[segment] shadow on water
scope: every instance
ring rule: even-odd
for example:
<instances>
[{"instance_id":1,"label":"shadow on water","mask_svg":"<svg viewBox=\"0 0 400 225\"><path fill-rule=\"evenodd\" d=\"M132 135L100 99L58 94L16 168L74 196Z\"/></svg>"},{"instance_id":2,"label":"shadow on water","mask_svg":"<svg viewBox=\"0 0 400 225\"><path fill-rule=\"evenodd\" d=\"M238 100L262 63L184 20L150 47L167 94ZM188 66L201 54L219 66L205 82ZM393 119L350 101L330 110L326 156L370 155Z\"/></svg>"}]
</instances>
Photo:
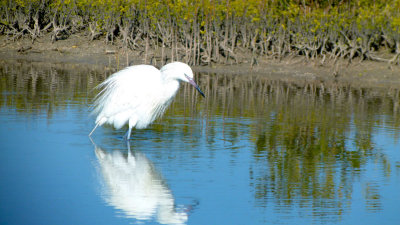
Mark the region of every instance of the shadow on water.
<instances>
[{"instance_id":1,"label":"shadow on water","mask_svg":"<svg viewBox=\"0 0 400 225\"><path fill-rule=\"evenodd\" d=\"M175 206L174 198L165 181L150 160L142 153L138 151L131 151L129 141L125 150L115 149L107 151L96 145L91 138L91 140L95 148L95 154L97 158L99 167L98 170L103 182L103 186L102 195L107 204L123 212L124 216L128 218L133 218L139 221L147 221L155 218L158 223L165 224L185 224L188 219L188 212L192 207Z\"/></svg>"},{"instance_id":2,"label":"shadow on water","mask_svg":"<svg viewBox=\"0 0 400 225\"><path fill-rule=\"evenodd\" d=\"M392 146L398 146L400 137L399 88L381 89L365 88L319 81L303 82L287 82L259 76L201 74L196 78L207 98L199 100L196 90L185 84L164 117L159 120L148 129L157 135L148 138L146 131L135 131L135 147L150 143L158 147L151 150L156 159L170 160L165 154L165 149L181 149L176 145L184 145L181 161L193 163L193 168L209 168L213 157L223 150L229 152L223 157L241 164L249 152L245 176L239 179L246 179L248 189L242 190L252 194L252 206L262 211L272 210L281 214L289 214L303 208L302 213L310 216L317 221L341 221L346 213L351 215L354 205L361 205L369 212L380 212L394 206L385 204L382 196L391 194L383 191L388 184L393 185L400 172L400 160L398 150ZM0 66L0 110L15 110L17 114L30 115L44 115L50 120L54 111L62 111L74 104L80 106L79 110L87 110L93 95L92 89L113 72L108 70L96 70L67 66L48 66L20 63ZM154 217L161 223L186 222L187 214L185 207L176 207L171 192L152 163L144 154L137 151L115 150L104 150L96 146L95 153L105 185L105 201L128 216L142 221ZM102 128L109 135L122 136L125 130L115 131L109 128ZM93 124L84 127L89 132Z\"/></svg>"}]
</instances>

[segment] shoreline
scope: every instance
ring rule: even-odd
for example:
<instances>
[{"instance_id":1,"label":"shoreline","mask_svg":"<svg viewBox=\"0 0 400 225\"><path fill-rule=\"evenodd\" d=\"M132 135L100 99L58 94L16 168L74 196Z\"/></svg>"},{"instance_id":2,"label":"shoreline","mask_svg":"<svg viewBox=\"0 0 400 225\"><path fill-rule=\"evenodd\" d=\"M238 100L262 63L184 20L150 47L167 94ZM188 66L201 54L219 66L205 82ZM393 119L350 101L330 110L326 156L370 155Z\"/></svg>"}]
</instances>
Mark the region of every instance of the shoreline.
<instances>
[{"instance_id":1,"label":"shoreline","mask_svg":"<svg viewBox=\"0 0 400 225\"><path fill-rule=\"evenodd\" d=\"M393 65L389 67L388 63L371 61L358 62L355 60L350 64L346 61L339 61L334 65L329 62L319 66L318 60L306 62L304 57L299 56L293 58L287 57L280 61L273 59L263 58L259 58L257 65L253 66L249 63L226 65L220 64L201 66L192 66L194 72L214 74L245 75L250 74L264 76L274 80L278 80L290 82L300 82L313 83L318 82L359 87L367 87L371 88L375 87L400 88L400 66ZM102 41L96 40L90 42L83 36L77 35L64 40L60 40L53 43L48 39L51 37L45 36L33 43L28 39L22 39L14 42L6 41L6 36L0 36L0 59L3 61L16 61L41 62L59 64L78 64L92 66L98 66L112 70L120 70L128 65L143 64L152 64L159 67L161 63L159 55L157 51L151 51L147 58L149 59L144 59L143 51L137 51L127 50L116 45L108 45Z\"/></svg>"}]
</instances>

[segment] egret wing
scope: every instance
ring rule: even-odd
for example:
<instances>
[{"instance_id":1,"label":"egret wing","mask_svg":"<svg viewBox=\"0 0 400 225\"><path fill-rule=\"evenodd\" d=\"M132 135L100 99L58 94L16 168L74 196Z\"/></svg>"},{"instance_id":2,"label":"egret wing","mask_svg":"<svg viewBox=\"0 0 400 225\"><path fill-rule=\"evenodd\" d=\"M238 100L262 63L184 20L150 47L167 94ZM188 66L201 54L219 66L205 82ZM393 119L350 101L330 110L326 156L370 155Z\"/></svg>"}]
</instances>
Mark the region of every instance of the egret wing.
<instances>
[{"instance_id":1,"label":"egret wing","mask_svg":"<svg viewBox=\"0 0 400 225\"><path fill-rule=\"evenodd\" d=\"M127 121L131 115L135 114L139 116L146 113L152 106L152 102L158 90L160 90L162 79L160 71L153 66L143 65L129 67L114 74L105 81L99 85L100 91L96 98L94 103L93 114L97 115L96 124L101 120L108 120L104 122L112 124L117 127L123 126Z\"/></svg>"}]
</instances>

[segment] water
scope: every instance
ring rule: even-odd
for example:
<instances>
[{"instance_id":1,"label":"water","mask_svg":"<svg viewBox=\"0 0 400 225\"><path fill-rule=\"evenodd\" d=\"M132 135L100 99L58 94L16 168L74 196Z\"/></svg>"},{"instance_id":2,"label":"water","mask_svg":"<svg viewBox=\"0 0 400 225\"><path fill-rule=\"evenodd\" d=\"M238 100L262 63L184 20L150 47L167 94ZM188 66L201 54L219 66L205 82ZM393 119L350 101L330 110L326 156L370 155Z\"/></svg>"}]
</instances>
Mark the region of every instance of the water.
<instances>
[{"instance_id":1,"label":"water","mask_svg":"<svg viewBox=\"0 0 400 225\"><path fill-rule=\"evenodd\" d=\"M320 83L289 83L269 80L260 76L232 76L201 74L196 78L208 98L201 98L192 87L184 85L165 116L147 129L134 131L129 146L121 140L125 131L104 127L97 129L92 140L87 136L94 125L94 118L89 117L89 104L94 95L92 89L112 72L107 69L93 69L82 66L19 62L3 62L0 67L0 224L400 224L399 203L400 197L400 142L399 88L371 89Z\"/></svg>"}]
</instances>

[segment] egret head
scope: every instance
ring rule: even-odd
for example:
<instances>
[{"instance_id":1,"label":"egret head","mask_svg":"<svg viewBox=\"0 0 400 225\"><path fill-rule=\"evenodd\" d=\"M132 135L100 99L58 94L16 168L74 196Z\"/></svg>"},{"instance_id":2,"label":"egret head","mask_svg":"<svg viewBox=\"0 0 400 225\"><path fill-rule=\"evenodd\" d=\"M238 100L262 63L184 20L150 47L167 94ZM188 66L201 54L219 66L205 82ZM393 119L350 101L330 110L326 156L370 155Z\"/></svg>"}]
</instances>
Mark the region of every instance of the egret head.
<instances>
[{"instance_id":1,"label":"egret head","mask_svg":"<svg viewBox=\"0 0 400 225\"><path fill-rule=\"evenodd\" d=\"M181 62L172 62L162 67L160 71L164 74L170 78L189 83L195 87L203 97L205 97L204 93L201 90L197 84L195 83L194 78L193 72L189 65L186 64Z\"/></svg>"}]
</instances>

